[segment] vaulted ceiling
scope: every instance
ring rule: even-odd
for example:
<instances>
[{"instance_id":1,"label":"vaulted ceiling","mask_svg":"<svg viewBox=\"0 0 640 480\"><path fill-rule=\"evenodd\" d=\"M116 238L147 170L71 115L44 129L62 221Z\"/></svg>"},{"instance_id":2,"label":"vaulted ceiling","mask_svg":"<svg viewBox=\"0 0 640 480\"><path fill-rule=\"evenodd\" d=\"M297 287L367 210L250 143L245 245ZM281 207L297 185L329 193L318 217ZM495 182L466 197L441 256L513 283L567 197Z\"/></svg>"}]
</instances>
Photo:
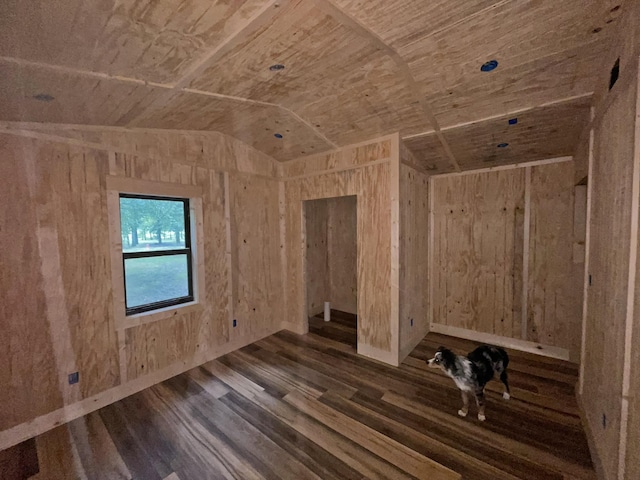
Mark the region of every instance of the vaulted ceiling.
<instances>
[{"instance_id":1,"label":"vaulted ceiling","mask_svg":"<svg viewBox=\"0 0 640 480\"><path fill-rule=\"evenodd\" d=\"M589 116L590 97L601 69L609 34L624 7L619 0L349 0L33 0L4 0L0 5L0 121L33 122L220 131L233 136L282 161L399 131L424 168L436 173L570 155ZM496 59L499 67L489 73L480 70L482 63ZM269 69L273 65L284 65L280 70Z\"/></svg>"}]
</instances>

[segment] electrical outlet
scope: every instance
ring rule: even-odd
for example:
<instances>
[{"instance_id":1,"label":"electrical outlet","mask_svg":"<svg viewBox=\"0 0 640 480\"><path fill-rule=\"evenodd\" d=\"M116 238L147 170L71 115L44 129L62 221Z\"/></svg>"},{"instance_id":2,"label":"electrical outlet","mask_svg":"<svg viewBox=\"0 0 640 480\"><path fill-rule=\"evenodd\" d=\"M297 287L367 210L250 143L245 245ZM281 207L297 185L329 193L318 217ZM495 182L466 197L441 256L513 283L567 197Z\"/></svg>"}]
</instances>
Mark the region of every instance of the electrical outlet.
<instances>
[{"instance_id":1,"label":"electrical outlet","mask_svg":"<svg viewBox=\"0 0 640 480\"><path fill-rule=\"evenodd\" d=\"M237 325L237 320L235 319L233 319L233 327L235 328Z\"/></svg>"},{"instance_id":2,"label":"electrical outlet","mask_svg":"<svg viewBox=\"0 0 640 480\"><path fill-rule=\"evenodd\" d=\"M412 317L410 320L410 324L413 328L414 321Z\"/></svg>"},{"instance_id":3,"label":"electrical outlet","mask_svg":"<svg viewBox=\"0 0 640 480\"><path fill-rule=\"evenodd\" d=\"M79 372L74 372L68 375L68 383L71 385L75 384L79 382Z\"/></svg>"}]
</instances>

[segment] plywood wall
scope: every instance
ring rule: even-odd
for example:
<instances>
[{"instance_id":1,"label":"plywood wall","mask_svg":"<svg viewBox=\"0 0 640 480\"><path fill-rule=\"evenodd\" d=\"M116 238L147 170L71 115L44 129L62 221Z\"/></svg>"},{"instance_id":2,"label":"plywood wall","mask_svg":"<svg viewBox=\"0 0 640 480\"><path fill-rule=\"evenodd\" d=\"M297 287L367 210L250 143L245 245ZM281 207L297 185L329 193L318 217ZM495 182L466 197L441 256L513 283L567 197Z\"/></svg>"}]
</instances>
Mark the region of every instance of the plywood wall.
<instances>
[{"instance_id":1,"label":"plywood wall","mask_svg":"<svg viewBox=\"0 0 640 480\"><path fill-rule=\"evenodd\" d=\"M445 177L433 177L433 223L434 235L433 258L433 293L434 323L514 338L522 338L522 276L525 188L525 169L511 169L501 171Z\"/></svg>"},{"instance_id":2,"label":"plywood wall","mask_svg":"<svg viewBox=\"0 0 640 480\"><path fill-rule=\"evenodd\" d=\"M44 126L38 130L0 132L0 237L2 242L0 287L1 361L2 365L0 400L0 448L40 432L69 415L74 416L180 372L280 329L283 314L279 203L279 186L274 160L224 135L89 129L56 128ZM168 318L116 331L112 294L106 180L108 175L197 186L202 189L205 295L199 306ZM67 374L76 371L81 375L79 384L68 386Z\"/></svg>"},{"instance_id":3,"label":"plywood wall","mask_svg":"<svg viewBox=\"0 0 640 480\"><path fill-rule=\"evenodd\" d=\"M110 388L120 383L116 339L111 300L106 198L101 192L109 165L107 153L9 136L0 134L0 208L1 268L0 333L4 347L0 351L0 361L5 367L0 375L3 387L0 391L0 430L4 430ZM81 371L81 382L74 386L67 385L67 373Z\"/></svg>"},{"instance_id":4,"label":"plywood wall","mask_svg":"<svg viewBox=\"0 0 640 480\"><path fill-rule=\"evenodd\" d=\"M592 281L588 291L586 340L585 344L583 404L599 449L600 459L605 471L611 472L609 478L617 478L621 414L622 381L624 365L624 347L627 306L632 198L634 111L624 106L635 104L635 86L619 96L604 116L600 125L595 130L591 187L590 243L589 254L589 271Z\"/></svg>"},{"instance_id":5,"label":"plywood wall","mask_svg":"<svg viewBox=\"0 0 640 480\"><path fill-rule=\"evenodd\" d=\"M625 366L625 341L627 334L627 318L630 314L627 301L630 285L629 264L633 237L631 233L632 209L637 202L634 191L634 168L638 153L634 152L636 133L636 112L634 108L637 96L637 84L633 82L619 92L593 129L594 135L592 174L590 178L591 198L589 265L591 284L588 288L583 382L582 401L604 471L611 472L607 478L617 478L616 473L619 469L621 430L628 428L622 409L623 381Z\"/></svg>"},{"instance_id":6,"label":"plywood wall","mask_svg":"<svg viewBox=\"0 0 640 480\"><path fill-rule=\"evenodd\" d=\"M640 386L638 364L640 360L640 312L640 264L638 260L638 215L640 199L640 121L638 59L640 55L640 26L637 21L640 10L640 2L631 0L623 3L622 25L616 32L606 59L594 108L594 120L589 128L592 142L588 183L590 210L588 221L587 254L588 276L585 280L586 302L583 337L584 351L579 396L591 442L592 451L599 474L607 480L639 479L640 419ZM609 69L617 58L620 63L620 75L614 87L609 90ZM580 149L590 149L587 134Z\"/></svg>"},{"instance_id":7,"label":"plywood wall","mask_svg":"<svg viewBox=\"0 0 640 480\"><path fill-rule=\"evenodd\" d=\"M306 225L306 243L305 247L307 278L306 286L307 298L307 316L313 316L322 312L325 301L329 301L329 268L328 227L328 206L326 200L312 200L304 203Z\"/></svg>"},{"instance_id":8,"label":"plywood wall","mask_svg":"<svg viewBox=\"0 0 640 480\"><path fill-rule=\"evenodd\" d=\"M574 165L570 160L558 163L433 178L434 211L433 220L434 237L433 256L433 323L565 349L576 362L579 358L580 341L576 332L580 331L582 300L582 264L574 262Z\"/></svg>"},{"instance_id":9,"label":"plywood wall","mask_svg":"<svg viewBox=\"0 0 640 480\"><path fill-rule=\"evenodd\" d=\"M530 201L529 246L528 260L526 340L547 345L562 347L568 349L574 361L579 361L581 341L579 334L582 323L582 287L584 272L583 264L574 261L574 229L585 229L584 224L574 225L574 162L564 162L531 168L529 197Z\"/></svg>"},{"instance_id":10,"label":"plywood wall","mask_svg":"<svg viewBox=\"0 0 640 480\"><path fill-rule=\"evenodd\" d=\"M344 197L326 199L328 210L327 241L328 251L329 279L329 300L331 304L331 308L357 315L357 196L346 196Z\"/></svg>"},{"instance_id":11,"label":"plywood wall","mask_svg":"<svg viewBox=\"0 0 640 480\"><path fill-rule=\"evenodd\" d=\"M628 420L626 432L621 432L621 436L626 436L626 450L624 456L625 470L624 475L629 479L640 478L640 462L638 462L637 455L640 450L640 279L638 274L640 270L640 256L636 256L635 269L635 286L633 292L634 297L633 312L634 312L632 321L628 320L625 338L626 347L629 351L625 356L625 366L628 370L628 389L623 388L623 398L628 398ZM634 156L634 162L637 167L640 162L640 120L638 116L640 112L640 107L636 107L636 144ZM640 238L637 231L635 235L637 244L640 245ZM638 89L637 102L640 98L640 84ZM636 225L640 225L640 218L635 218ZM640 209L637 210L636 215L640 215Z\"/></svg>"},{"instance_id":12,"label":"plywood wall","mask_svg":"<svg viewBox=\"0 0 640 480\"><path fill-rule=\"evenodd\" d=\"M281 170L285 183L285 231L287 268L286 289L286 322L292 327L303 331L306 323L304 253L302 202L315 199L348 196L357 196L357 272L358 352L391 363L397 362L397 318L392 317L391 254L391 191L392 159L397 165L398 135L393 135L361 145L344 148L338 151L285 163Z\"/></svg>"},{"instance_id":13,"label":"plywood wall","mask_svg":"<svg viewBox=\"0 0 640 480\"><path fill-rule=\"evenodd\" d=\"M229 175L231 237L232 253L232 281L233 317L237 322L237 327L232 330L232 336L239 338L258 338L266 331L278 330L283 314L281 299L282 291L281 253L279 231L278 183L273 179L236 173Z\"/></svg>"},{"instance_id":14,"label":"plywood wall","mask_svg":"<svg viewBox=\"0 0 640 480\"><path fill-rule=\"evenodd\" d=\"M429 264L429 181L427 175L412 168L414 164L412 154L406 149L401 147L400 182L400 289L399 315L400 337L400 360L407 356L428 332L430 323L429 312L429 290L428 286Z\"/></svg>"}]
</instances>

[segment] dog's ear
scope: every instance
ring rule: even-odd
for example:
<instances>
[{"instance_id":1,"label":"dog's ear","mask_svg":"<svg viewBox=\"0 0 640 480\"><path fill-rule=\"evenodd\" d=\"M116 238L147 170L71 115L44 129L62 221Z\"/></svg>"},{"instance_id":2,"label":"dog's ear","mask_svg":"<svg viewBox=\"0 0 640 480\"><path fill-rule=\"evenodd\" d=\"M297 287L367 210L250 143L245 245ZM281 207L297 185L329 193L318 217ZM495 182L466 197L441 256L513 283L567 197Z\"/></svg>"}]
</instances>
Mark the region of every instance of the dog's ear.
<instances>
[{"instance_id":1,"label":"dog's ear","mask_svg":"<svg viewBox=\"0 0 640 480\"><path fill-rule=\"evenodd\" d=\"M441 352L443 364L447 366L454 365L456 356L453 351L452 351L447 348L442 347Z\"/></svg>"}]
</instances>

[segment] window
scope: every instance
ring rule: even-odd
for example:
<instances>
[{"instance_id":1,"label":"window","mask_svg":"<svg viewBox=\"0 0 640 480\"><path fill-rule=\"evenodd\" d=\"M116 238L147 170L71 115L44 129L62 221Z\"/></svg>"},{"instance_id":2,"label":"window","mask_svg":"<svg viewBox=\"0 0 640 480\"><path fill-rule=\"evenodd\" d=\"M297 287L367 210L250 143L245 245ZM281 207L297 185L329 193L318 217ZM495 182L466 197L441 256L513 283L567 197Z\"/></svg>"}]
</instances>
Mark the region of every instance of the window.
<instances>
[{"instance_id":1,"label":"window","mask_svg":"<svg viewBox=\"0 0 640 480\"><path fill-rule=\"evenodd\" d=\"M124 275L125 310L127 316L194 301L191 238L190 202L188 198L178 198L119 193L121 239L122 243L122 260Z\"/></svg>"}]
</instances>

